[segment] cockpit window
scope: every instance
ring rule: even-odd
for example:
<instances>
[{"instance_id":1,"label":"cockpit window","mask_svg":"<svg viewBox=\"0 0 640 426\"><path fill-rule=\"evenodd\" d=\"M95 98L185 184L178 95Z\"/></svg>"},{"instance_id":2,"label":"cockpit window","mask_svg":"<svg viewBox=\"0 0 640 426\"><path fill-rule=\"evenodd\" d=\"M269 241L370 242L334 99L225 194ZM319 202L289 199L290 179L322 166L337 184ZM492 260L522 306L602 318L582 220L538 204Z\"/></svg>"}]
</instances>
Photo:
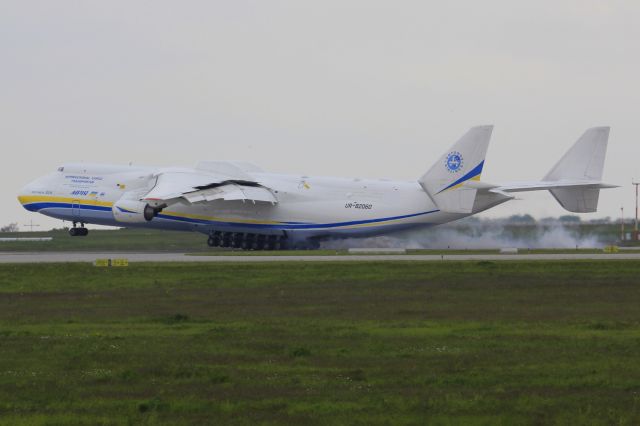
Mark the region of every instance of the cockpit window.
<instances>
[{"instance_id":1,"label":"cockpit window","mask_svg":"<svg viewBox=\"0 0 640 426\"><path fill-rule=\"evenodd\" d=\"M63 172L64 171L64 167L58 167L58 172Z\"/></svg>"}]
</instances>

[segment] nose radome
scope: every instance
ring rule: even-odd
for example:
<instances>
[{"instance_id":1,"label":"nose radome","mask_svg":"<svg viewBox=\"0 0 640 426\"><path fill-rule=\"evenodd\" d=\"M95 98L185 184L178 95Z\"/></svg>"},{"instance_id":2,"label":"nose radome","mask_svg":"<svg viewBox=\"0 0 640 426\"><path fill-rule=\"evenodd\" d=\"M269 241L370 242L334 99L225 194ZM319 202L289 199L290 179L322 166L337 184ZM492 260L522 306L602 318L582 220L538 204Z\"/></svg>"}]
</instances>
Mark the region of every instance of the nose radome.
<instances>
[{"instance_id":1,"label":"nose radome","mask_svg":"<svg viewBox=\"0 0 640 426\"><path fill-rule=\"evenodd\" d=\"M25 209L32 211L33 210L29 208L29 204L31 201L31 193L32 183L30 183L19 190L17 198L18 200Z\"/></svg>"}]
</instances>

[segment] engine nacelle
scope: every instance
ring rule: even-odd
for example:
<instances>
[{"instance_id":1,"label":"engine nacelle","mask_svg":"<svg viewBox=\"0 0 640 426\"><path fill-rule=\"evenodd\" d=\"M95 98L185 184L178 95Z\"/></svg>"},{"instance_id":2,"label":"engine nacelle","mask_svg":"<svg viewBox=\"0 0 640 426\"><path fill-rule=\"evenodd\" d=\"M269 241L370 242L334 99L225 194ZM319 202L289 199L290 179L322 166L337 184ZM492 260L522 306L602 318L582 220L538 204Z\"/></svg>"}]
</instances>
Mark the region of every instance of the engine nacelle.
<instances>
[{"instance_id":1,"label":"engine nacelle","mask_svg":"<svg viewBox=\"0 0 640 426\"><path fill-rule=\"evenodd\" d=\"M147 219L145 212L149 208L153 209L145 202L137 200L122 200L122 199L113 204L112 210L114 218L117 222L128 223L144 223L152 219Z\"/></svg>"}]
</instances>

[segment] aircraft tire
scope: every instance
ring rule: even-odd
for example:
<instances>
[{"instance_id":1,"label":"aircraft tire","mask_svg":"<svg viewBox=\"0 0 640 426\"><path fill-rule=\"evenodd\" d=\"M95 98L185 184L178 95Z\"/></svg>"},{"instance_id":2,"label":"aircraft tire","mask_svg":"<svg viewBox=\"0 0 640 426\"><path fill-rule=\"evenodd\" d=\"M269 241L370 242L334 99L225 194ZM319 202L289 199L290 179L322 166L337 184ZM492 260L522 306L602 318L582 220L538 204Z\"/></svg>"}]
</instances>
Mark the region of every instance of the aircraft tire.
<instances>
[{"instance_id":1,"label":"aircraft tire","mask_svg":"<svg viewBox=\"0 0 640 426\"><path fill-rule=\"evenodd\" d=\"M267 237L265 235L259 234L256 238L254 247L255 247L256 250L263 250L265 247L267 241Z\"/></svg>"},{"instance_id":2,"label":"aircraft tire","mask_svg":"<svg viewBox=\"0 0 640 426\"><path fill-rule=\"evenodd\" d=\"M229 233L224 233L222 239L222 241L221 246L226 248L231 247L232 239L233 234Z\"/></svg>"},{"instance_id":3,"label":"aircraft tire","mask_svg":"<svg viewBox=\"0 0 640 426\"><path fill-rule=\"evenodd\" d=\"M232 239L231 244L233 248L242 248L243 244L244 236L242 233L234 233Z\"/></svg>"},{"instance_id":4,"label":"aircraft tire","mask_svg":"<svg viewBox=\"0 0 640 426\"><path fill-rule=\"evenodd\" d=\"M256 235L254 234L245 234L245 237L242 242L242 248L245 250L250 250L254 249L254 247L256 239Z\"/></svg>"},{"instance_id":5,"label":"aircraft tire","mask_svg":"<svg viewBox=\"0 0 640 426\"><path fill-rule=\"evenodd\" d=\"M277 246L276 250L285 250L289 249L289 246L286 237L281 236L281 237L278 238Z\"/></svg>"}]
</instances>

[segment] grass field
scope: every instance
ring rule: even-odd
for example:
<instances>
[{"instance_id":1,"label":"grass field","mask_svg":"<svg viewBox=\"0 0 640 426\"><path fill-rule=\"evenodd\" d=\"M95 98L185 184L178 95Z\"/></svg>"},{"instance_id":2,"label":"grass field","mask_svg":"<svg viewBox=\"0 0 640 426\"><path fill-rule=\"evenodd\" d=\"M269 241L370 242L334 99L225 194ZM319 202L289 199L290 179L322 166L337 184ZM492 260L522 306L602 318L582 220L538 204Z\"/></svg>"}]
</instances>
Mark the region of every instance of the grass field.
<instances>
[{"instance_id":1,"label":"grass field","mask_svg":"<svg viewBox=\"0 0 640 426\"><path fill-rule=\"evenodd\" d=\"M84 264L0 265L0 424L426 424L581 424L632 425L640 423L640 264L628 261L588 262L513 262L497 262L278 264L133 264L127 268L97 268Z\"/></svg>"},{"instance_id":2,"label":"grass field","mask_svg":"<svg viewBox=\"0 0 640 426\"><path fill-rule=\"evenodd\" d=\"M1 233L1 237L13 238L20 237L53 237L52 241L35 242L29 241L22 241L0 242L0 251L134 251L194 251L211 250L206 243L207 238L204 234L193 232L182 232L139 229L123 229L110 230L90 230L89 235L85 237L70 237L67 231L62 229L40 232Z\"/></svg>"}]
</instances>

